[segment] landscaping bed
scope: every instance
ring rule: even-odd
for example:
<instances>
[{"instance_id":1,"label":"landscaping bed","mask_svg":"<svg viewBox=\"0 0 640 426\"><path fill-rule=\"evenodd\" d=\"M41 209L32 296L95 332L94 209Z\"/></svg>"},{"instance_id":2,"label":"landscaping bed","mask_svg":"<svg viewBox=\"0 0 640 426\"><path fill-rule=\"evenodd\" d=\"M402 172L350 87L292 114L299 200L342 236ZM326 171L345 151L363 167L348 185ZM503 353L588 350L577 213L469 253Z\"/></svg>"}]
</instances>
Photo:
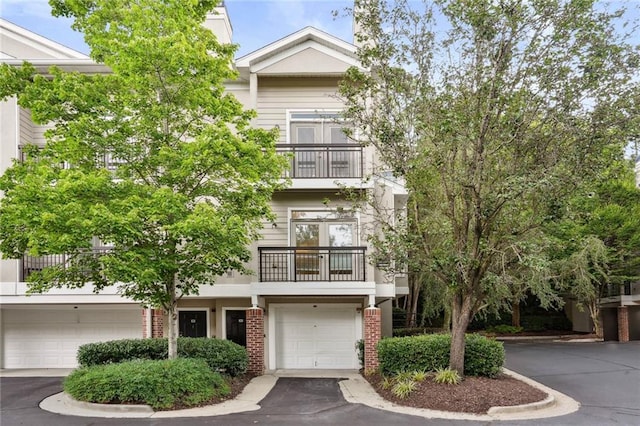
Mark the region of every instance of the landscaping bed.
<instances>
[{"instance_id":1,"label":"landscaping bed","mask_svg":"<svg viewBox=\"0 0 640 426\"><path fill-rule=\"evenodd\" d=\"M478 377L467 376L459 385L452 385L435 383L431 378L416 383L415 388L407 398L402 399L394 395L390 389L383 389L382 383L384 379L381 374L372 374L365 377L382 398L399 405L445 411L484 414L493 406L513 406L541 401L547 397L546 393L514 378L500 373L496 378Z\"/></svg>"}]
</instances>

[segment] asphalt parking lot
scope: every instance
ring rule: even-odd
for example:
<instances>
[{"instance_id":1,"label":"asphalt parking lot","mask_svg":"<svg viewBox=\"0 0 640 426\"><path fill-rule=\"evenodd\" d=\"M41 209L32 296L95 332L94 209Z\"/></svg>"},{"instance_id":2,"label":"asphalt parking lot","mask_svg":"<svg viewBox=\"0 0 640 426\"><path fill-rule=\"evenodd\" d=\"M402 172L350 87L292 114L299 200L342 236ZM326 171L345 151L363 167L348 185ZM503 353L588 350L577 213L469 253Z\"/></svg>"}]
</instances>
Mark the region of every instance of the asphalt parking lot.
<instances>
[{"instance_id":1,"label":"asphalt parking lot","mask_svg":"<svg viewBox=\"0 0 640 426\"><path fill-rule=\"evenodd\" d=\"M340 392L337 379L279 379L275 387L260 403L261 410L215 417L170 419L115 419L66 416L43 411L37 406L41 400L60 391L62 378L56 377L1 377L0 382L0 422L3 426L26 425L30 426L119 425L293 425L308 424L331 425L463 425L488 424L484 422L456 420L430 419L389 412L346 402ZM499 421L493 423L503 425L640 425L640 342L619 343L509 343L505 344L507 355L507 367L568 395L579 401L582 405L578 412L560 417L513 422Z\"/></svg>"}]
</instances>

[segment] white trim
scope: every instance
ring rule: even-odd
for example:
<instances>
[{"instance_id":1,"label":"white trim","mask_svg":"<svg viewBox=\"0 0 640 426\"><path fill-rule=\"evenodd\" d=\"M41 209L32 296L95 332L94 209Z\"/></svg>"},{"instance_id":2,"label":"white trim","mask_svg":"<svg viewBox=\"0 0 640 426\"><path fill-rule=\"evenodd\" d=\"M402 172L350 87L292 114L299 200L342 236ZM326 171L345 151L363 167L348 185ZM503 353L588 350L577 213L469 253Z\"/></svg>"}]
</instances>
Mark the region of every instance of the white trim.
<instances>
[{"instance_id":1,"label":"white trim","mask_svg":"<svg viewBox=\"0 0 640 426\"><path fill-rule=\"evenodd\" d=\"M64 55L70 58L89 58L85 54L70 48L33 32L4 19L0 18L0 27L8 38L15 40L15 41L34 48L54 57ZM27 59L31 58L23 58Z\"/></svg>"},{"instance_id":2,"label":"white trim","mask_svg":"<svg viewBox=\"0 0 640 426\"><path fill-rule=\"evenodd\" d=\"M224 307L222 308L221 329L221 338L227 340L226 329L226 312L229 311L241 311L239 310L245 311L249 309L251 309L251 307L236 307L230 306L232 307ZM246 316L245 318L245 328L246 326Z\"/></svg>"},{"instance_id":3,"label":"white trim","mask_svg":"<svg viewBox=\"0 0 640 426\"><path fill-rule=\"evenodd\" d=\"M268 324L268 330L267 341L269 350L267 364L269 370L277 370L276 343L276 327L278 311L281 309L292 308L316 307L330 309L341 309L348 308L359 309L364 309L363 304L353 303L346 303L342 304L338 303L277 303L269 305L268 312L269 319ZM363 324L362 311L359 316L356 311L355 318L355 332L356 342L363 338Z\"/></svg>"},{"instance_id":4,"label":"white trim","mask_svg":"<svg viewBox=\"0 0 640 426\"><path fill-rule=\"evenodd\" d=\"M211 336L211 328L210 311L211 307L179 307L177 308L178 318L178 333L179 331L179 313L182 311L195 311L199 312L204 311L206 312L206 337L210 338Z\"/></svg>"},{"instance_id":5,"label":"white trim","mask_svg":"<svg viewBox=\"0 0 640 426\"><path fill-rule=\"evenodd\" d=\"M336 51L341 52L345 55L349 54L355 57L357 48L356 46L318 29L309 26L256 50L246 55L236 59L236 63L238 67L250 67L254 61L258 61L263 57L276 54L280 50L287 50L289 46L298 44L304 40L313 40L317 43L326 45L327 43Z\"/></svg>"},{"instance_id":6,"label":"white trim","mask_svg":"<svg viewBox=\"0 0 640 426\"><path fill-rule=\"evenodd\" d=\"M348 66L359 66L359 61L355 58L338 51L331 47L321 44L315 40L311 39L308 39L287 49L277 53L272 56L268 57L264 60L258 60L250 64L250 72L259 74L265 69L310 48L345 63ZM316 72L312 69L310 69L311 74Z\"/></svg>"}]
</instances>

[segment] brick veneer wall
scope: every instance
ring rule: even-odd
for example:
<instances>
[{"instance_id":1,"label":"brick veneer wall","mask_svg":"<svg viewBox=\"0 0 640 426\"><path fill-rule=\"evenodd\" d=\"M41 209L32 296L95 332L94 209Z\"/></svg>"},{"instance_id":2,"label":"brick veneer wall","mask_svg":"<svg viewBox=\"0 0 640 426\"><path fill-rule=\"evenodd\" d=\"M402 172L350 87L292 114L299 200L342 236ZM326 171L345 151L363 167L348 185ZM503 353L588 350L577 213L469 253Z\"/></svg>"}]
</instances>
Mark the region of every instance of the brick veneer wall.
<instances>
[{"instance_id":1,"label":"brick veneer wall","mask_svg":"<svg viewBox=\"0 0 640 426\"><path fill-rule=\"evenodd\" d=\"M251 308L246 310L246 335L247 349L249 360L248 372L259 375L264 374L264 316L262 308Z\"/></svg>"},{"instance_id":2,"label":"brick veneer wall","mask_svg":"<svg viewBox=\"0 0 640 426\"><path fill-rule=\"evenodd\" d=\"M617 308L618 335L618 342L629 342L629 321L628 306L621 306Z\"/></svg>"},{"instance_id":3,"label":"brick veneer wall","mask_svg":"<svg viewBox=\"0 0 640 426\"><path fill-rule=\"evenodd\" d=\"M151 321L152 335L149 337L164 337L164 314L163 310L159 309L152 309ZM148 338L147 318L148 310L143 308L142 312L142 316L143 338Z\"/></svg>"},{"instance_id":4,"label":"brick veneer wall","mask_svg":"<svg viewBox=\"0 0 640 426\"><path fill-rule=\"evenodd\" d=\"M365 374L376 371L378 369L379 363L376 348L377 343L381 338L381 309L369 307L364 310L364 331L365 351L364 368Z\"/></svg>"}]
</instances>

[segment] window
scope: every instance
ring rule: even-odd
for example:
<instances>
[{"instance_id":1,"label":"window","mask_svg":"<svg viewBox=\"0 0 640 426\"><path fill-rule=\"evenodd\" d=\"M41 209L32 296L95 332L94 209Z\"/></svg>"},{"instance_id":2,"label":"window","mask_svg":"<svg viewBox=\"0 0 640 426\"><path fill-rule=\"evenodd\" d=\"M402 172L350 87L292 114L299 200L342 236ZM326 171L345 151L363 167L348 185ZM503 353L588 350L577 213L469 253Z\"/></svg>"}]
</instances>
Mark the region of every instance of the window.
<instances>
[{"instance_id":1,"label":"window","mask_svg":"<svg viewBox=\"0 0 640 426\"><path fill-rule=\"evenodd\" d=\"M350 126L342 121L339 112L307 112L295 111L289 113L289 128L288 137L294 156L292 167L293 177L300 178L310 178L325 177L329 178L342 177L361 177L362 149L345 132Z\"/></svg>"}]
</instances>

